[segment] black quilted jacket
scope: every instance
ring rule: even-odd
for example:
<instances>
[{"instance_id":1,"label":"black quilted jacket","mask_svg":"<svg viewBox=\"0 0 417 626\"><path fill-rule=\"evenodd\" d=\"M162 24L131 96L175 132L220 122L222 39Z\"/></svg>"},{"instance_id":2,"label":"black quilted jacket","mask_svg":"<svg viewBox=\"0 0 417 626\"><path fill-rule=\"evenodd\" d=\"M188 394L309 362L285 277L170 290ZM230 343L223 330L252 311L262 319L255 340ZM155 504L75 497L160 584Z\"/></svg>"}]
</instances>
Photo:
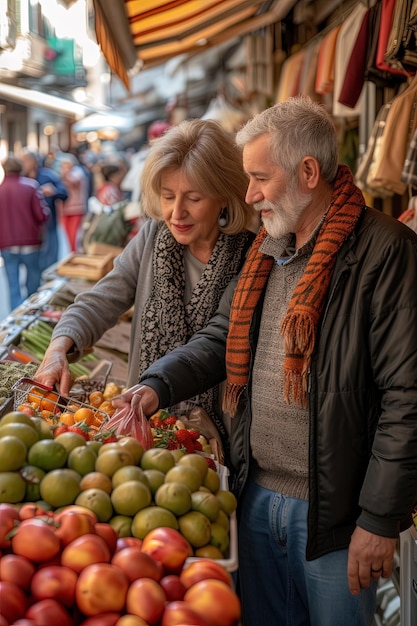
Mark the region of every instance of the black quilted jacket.
<instances>
[{"instance_id":1,"label":"black quilted jacket","mask_svg":"<svg viewBox=\"0 0 417 626\"><path fill-rule=\"evenodd\" d=\"M404 524L408 522L417 491L417 235L398 221L375 210L366 208L356 230L340 251L329 290L311 366L309 393L310 412L309 499L309 528L307 558L312 559L333 550L347 547L356 523L372 533L395 538ZM233 283L226 291L215 316L207 328L195 335L186 346L182 346L151 366L141 378L158 392L161 406L169 406L225 379L224 355L230 303L234 287ZM244 486L250 462L249 434L251 419L250 382L240 401L238 414L232 421L230 441L234 475L233 487L238 496ZM255 353L261 303L254 315L251 331L251 351Z\"/></svg>"}]
</instances>

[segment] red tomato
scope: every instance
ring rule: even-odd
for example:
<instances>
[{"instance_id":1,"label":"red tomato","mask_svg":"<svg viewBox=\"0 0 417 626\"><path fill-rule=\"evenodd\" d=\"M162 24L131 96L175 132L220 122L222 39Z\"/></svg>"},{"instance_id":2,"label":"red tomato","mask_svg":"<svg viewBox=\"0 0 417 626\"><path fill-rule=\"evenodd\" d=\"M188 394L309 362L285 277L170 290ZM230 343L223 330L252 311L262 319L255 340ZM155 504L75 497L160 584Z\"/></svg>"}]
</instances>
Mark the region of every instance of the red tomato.
<instances>
[{"instance_id":1,"label":"red tomato","mask_svg":"<svg viewBox=\"0 0 417 626\"><path fill-rule=\"evenodd\" d=\"M6 554L0 558L0 580L15 583L24 590L28 590L33 576L35 572L35 567L33 563L25 557L13 554Z\"/></svg>"},{"instance_id":2,"label":"red tomato","mask_svg":"<svg viewBox=\"0 0 417 626\"><path fill-rule=\"evenodd\" d=\"M138 538L128 536L130 537L118 537L117 542L115 553L127 547L136 547L141 548L142 544L142 540Z\"/></svg>"},{"instance_id":3,"label":"red tomato","mask_svg":"<svg viewBox=\"0 0 417 626\"><path fill-rule=\"evenodd\" d=\"M117 533L111 525L107 523L103 523L97 522L94 526L95 533L100 536L105 540L109 547L112 555L115 552L117 544L118 537Z\"/></svg>"},{"instance_id":4,"label":"red tomato","mask_svg":"<svg viewBox=\"0 0 417 626\"><path fill-rule=\"evenodd\" d=\"M25 616L27 618L33 620L35 626L50 626L54 625L59 626L72 626L72 620L69 614L66 610L60 603L53 599L45 599L31 605L27 610Z\"/></svg>"},{"instance_id":5,"label":"red tomato","mask_svg":"<svg viewBox=\"0 0 417 626\"><path fill-rule=\"evenodd\" d=\"M77 574L69 568L59 565L54 565L47 567L43 567L37 570L32 579L30 589L32 598L39 601L50 598L56 600L65 606L70 608L74 604L76 581L77 583Z\"/></svg>"},{"instance_id":6,"label":"red tomato","mask_svg":"<svg viewBox=\"0 0 417 626\"><path fill-rule=\"evenodd\" d=\"M15 584L7 581L0 581L1 615L11 624L18 619L24 616L27 604L27 599L25 594L21 588Z\"/></svg>"},{"instance_id":7,"label":"red tomato","mask_svg":"<svg viewBox=\"0 0 417 626\"><path fill-rule=\"evenodd\" d=\"M17 525L20 520L19 512L18 508L10 504L2 503L0 506L0 548L5 548L10 547L11 543L10 539L7 538L7 536L13 528Z\"/></svg>"},{"instance_id":8,"label":"red tomato","mask_svg":"<svg viewBox=\"0 0 417 626\"><path fill-rule=\"evenodd\" d=\"M12 539L12 548L14 553L25 557L32 561L39 563L51 560L60 552L60 540L56 535L51 526L38 517L35 517L25 521L20 524L15 535Z\"/></svg>"},{"instance_id":9,"label":"red tomato","mask_svg":"<svg viewBox=\"0 0 417 626\"><path fill-rule=\"evenodd\" d=\"M103 613L88 618L81 623L80 626L115 626L117 622L120 618L120 613L114 612L107 613Z\"/></svg>"},{"instance_id":10,"label":"red tomato","mask_svg":"<svg viewBox=\"0 0 417 626\"><path fill-rule=\"evenodd\" d=\"M45 510L35 503L30 502L23 504L19 510L20 519L21 521L35 517L41 515L45 516L46 514Z\"/></svg>"},{"instance_id":11,"label":"red tomato","mask_svg":"<svg viewBox=\"0 0 417 626\"><path fill-rule=\"evenodd\" d=\"M94 523L91 516L71 510L66 511L64 510L54 519L58 525L57 529L55 530L55 534L59 537L63 546L65 546L75 539L85 534L94 533Z\"/></svg>"},{"instance_id":12,"label":"red tomato","mask_svg":"<svg viewBox=\"0 0 417 626\"><path fill-rule=\"evenodd\" d=\"M99 563L90 565L83 569L79 575L76 587L76 604L79 610L87 617L94 616L102 613L111 612L121 612L124 607L129 584L127 576L116 566L106 563Z\"/></svg>"}]
</instances>

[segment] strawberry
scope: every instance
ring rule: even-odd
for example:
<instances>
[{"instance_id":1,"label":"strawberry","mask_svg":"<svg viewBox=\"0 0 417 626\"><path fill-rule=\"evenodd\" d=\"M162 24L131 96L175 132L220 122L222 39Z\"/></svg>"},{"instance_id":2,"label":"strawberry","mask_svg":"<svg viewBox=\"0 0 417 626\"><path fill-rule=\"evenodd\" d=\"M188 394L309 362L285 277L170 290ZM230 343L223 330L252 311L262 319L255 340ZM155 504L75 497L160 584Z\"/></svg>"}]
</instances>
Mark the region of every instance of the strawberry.
<instances>
[{"instance_id":1,"label":"strawberry","mask_svg":"<svg viewBox=\"0 0 417 626\"><path fill-rule=\"evenodd\" d=\"M117 442L118 440L117 436L116 435L116 430L106 430L101 433L101 440L103 444Z\"/></svg>"},{"instance_id":2,"label":"strawberry","mask_svg":"<svg viewBox=\"0 0 417 626\"><path fill-rule=\"evenodd\" d=\"M217 468L214 461L211 457L205 457L208 464L209 468L214 469L212 470L217 471Z\"/></svg>"},{"instance_id":3,"label":"strawberry","mask_svg":"<svg viewBox=\"0 0 417 626\"><path fill-rule=\"evenodd\" d=\"M200 442L196 440L197 441L193 441L193 446L195 451L202 451L202 446Z\"/></svg>"},{"instance_id":4,"label":"strawberry","mask_svg":"<svg viewBox=\"0 0 417 626\"><path fill-rule=\"evenodd\" d=\"M54 438L63 433L68 431L68 426L64 424L60 423L55 427L53 429L53 434Z\"/></svg>"},{"instance_id":5,"label":"strawberry","mask_svg":"<svg viewBox=\"0 0 417 626\"><path fill-rule=\"evenodd\" d=\"M83 422L78 422L78 423L68 427L68 431L71 432L79 434L87 441L89 441L90 437L89 435L90 427L88 426Z\"/></svg>"},{"instance_id":6,"label":"strawberry","mask_svg":"<svg viewBox=\"0 0 417 626\"><path fill-rule=\"evenodd\" d=\"M193 440L195 441L196 440L200 437L201 433L196 430L193 430L191 429L187 431L192 439Z\"/></svg>"},{"instance_id":7,"label":"strawberry","mask_svg":"<svg viewBox=\"0 0 417 626\"><path fill-rule=\"evenodd\" d=\"M194 448L193 441L190 435L188 430L184 429L179 429L181 430L175 431L175 435L182 447L184 447L187 453L192 453L194 452Z\"/></svg>"},{"instance_id":8,"label":"strawberry","mask_svg":"<svg viewBox=\"0 0 417 626\"><path fill-rule=\"evenodd\" d=\"M175 425L177 418L173 415L167 417L163 420L163 424L166 425Z\"/></svg>"},{"instance_id":9,"label":"strawberry","mask_svg":"<svg viewBox=\"0 0 417 626\"><path fill-rule=\"evenodd\" d=\"M175 433L177 440L181 443L191 443L193 440L190 434L190 433L191 432L186 429L182 429L175 431Z\"/></svg>"},{"instance_id":10,"label":"strawberry","mask_svg":"<svg viewBox=\"0 0 417 626\"><path fill-rule=\"evenodd\" d=\"M118 441L118 439L117 437L113 435L110 435L102 439L102 443L104 444L116 442Z\"/></svg>"}]
</instances>

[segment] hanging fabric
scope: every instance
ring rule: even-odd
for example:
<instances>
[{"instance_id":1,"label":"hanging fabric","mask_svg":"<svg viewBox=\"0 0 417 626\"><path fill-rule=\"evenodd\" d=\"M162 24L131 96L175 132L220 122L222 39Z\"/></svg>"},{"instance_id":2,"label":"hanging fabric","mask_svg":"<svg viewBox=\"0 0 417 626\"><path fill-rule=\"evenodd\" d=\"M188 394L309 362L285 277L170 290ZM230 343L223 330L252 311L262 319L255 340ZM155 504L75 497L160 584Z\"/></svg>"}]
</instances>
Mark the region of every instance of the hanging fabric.
<instances>
[{"instance_id":1,"label":"hanging fabric","mask_svg":"<svg viewBox=\"0 0 417 626\"><path fill-rule=\"evenodd\" d=\"M332 93L334 85L335 61L335 53L337 38L342 25L340 24L334 28L324 37L320 47L315 85L315 89L318 94Z\"/></svg>"},{"instance_id":2,"label":"hanging fabric","mask_svg":"<svg viewBox=\"0 0 417 626\"><path fill-rule=\"evenodd\" d=\"M397 0L383 0L382 5L381 20L378 39L378 43L376 57L376 65L380 70L384 70L393 74L407 75L410 74L402 68L396 68L387 63L385 59L385 54L387 49L387 45L392 31L393 31L393 37L398 36L399 27L398 16L397 17L397 21L394 25L393 22L394 12ZM404 4L407 0L399 0L400 5Z\"/></svg>"},{"instance_id":3,"label":"hanging fabric","mask_svg":"<svg viewBox=\"0 0 417 626\"><path fill-rule=\"evenodd\" d=\"M384 59L391 67L412 73L414 73L417 67L417 59L416 40L410 25L411 12L413 0L397 0L394 9L391 28L385 52Z\"/></svg>"},{"instance_id":4,"label":"hanging fabric","mask_svg":"<svg viewBox=\"0 0 417 626\"><path fill-rule=\"evenodd\" d=\"M375 170L368 176L367 183L369 187L376 189L384 189L385 191L401 195L406 192L407 186L401 179L403 166L406 158L408 148L417 125L417 75L415 75L406 89L394 98L387 117L384 131L382 148L375 164Z\"/></svg>"},{"instance_id":5,"label":"hanging fabric","mask_svg":"<svg viewBox=\"0 0 417 626\"><path fill-rule=\"evenodd\" d=\"M300 92L300 80L303 66L306 56L306 51L303 49L294 53L285 60L282 65L280 79L275 102L278 103L282 102L288 99L289 97L298 95Z\"/></svg>"},{"instance_id":6,"label":"hanging fabric","mask_svg":"<svg viewBox=\"0 0 417 626\"><path fill-rule=\"evenodd\" d=\"M347 66L360 29L365 15L367 11L366 7L360 2L353 10L343 23L337 38L335 53L335 71L333 101L333 115L347 117L360 115L364 104L363 96L354 108L350 108L342 105L339 100L340 93L342 88Z\"/></svg>"},{"instance_id":7,"label":"hanging fabric","mask_svg":"<svg viewBox=\"0 0 417 626\"><path fill-rule=\"evenodd\" d=\"M407 154L402 171L401 176L401 181L408 185L417 189L417 131L415 131L412 138L408 149Z\"/></svg>"},{"instance_id":8,"label":"hanging fabric","mask_svg":"<svg viewBox=\"0 0 417 626\"><path fill-rule=\"evenodd\" d=\"M316 41L316 43L307 45L306 54L300 80L300 94L309 97L314 100L321 101L321 96L315 92L315 82L321 41Z\"/></svg>"},{"instance_id":9,"label":"hanging fabric","mask_svg":"<svg viewBox=\"0 0 417 626\"><path fill-rule=\"evenodd\" d=\"M373 188L369 187L367 182L368 178L372 178L376 163L379 159L379 154L382 148L385 128L388 115L392 105L392 100L383 105L377 114L367 146L366 150L359 162L355 178L357 186L363 191L373 196L382 197L388 197L394 194L381 189L377 191Z\"/></svg>"}]
</instances>

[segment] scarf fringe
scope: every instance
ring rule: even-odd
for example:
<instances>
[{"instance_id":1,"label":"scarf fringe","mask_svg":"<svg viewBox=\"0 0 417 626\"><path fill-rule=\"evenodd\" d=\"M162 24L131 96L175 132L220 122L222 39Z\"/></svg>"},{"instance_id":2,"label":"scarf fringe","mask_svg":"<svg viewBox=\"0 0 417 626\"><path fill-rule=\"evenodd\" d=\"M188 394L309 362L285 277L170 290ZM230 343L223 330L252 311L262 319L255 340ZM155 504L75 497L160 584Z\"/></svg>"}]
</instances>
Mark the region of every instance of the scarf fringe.
<instances>
[{"instance_id":1,"label":"scarf fringe","mask_svg":"<svg viewBox=\"0 0 417 626\"><path fill-rule=\"evenodd\" d=\"M305 367L302 372L291 369L285 369L284 365L284 378L283 382L284 388L283 390L285 402L289 405L293 403L297 406L304 409L308 409L308 367Z\"/></svg>"},{"instance_id":2,"label":"scarf fringe","mask_svg":"<svg viewBox=\"0 0 417 626\"><path fill-rule=\"evenodd\" d=\"M223 399L222 406L223 412L230 414L231 418L235 417L237 409L241 395L245 389L247 385L242 385L227 383L226 388Z\"/></svg>"},{"instance_id":3,"label":"scarf fringe","mask_svg":"<svg viewBox=\"0 0 417 626\"><path fill-rule=\"evenodd\" d=\"M281 332L284 338L284 347L286 355L300 353L307 357L311 356L315 344L317 323L313 316L303 312L299 313L291 313L286 315L282 323Z\"/></svg>"}]
</instances>

